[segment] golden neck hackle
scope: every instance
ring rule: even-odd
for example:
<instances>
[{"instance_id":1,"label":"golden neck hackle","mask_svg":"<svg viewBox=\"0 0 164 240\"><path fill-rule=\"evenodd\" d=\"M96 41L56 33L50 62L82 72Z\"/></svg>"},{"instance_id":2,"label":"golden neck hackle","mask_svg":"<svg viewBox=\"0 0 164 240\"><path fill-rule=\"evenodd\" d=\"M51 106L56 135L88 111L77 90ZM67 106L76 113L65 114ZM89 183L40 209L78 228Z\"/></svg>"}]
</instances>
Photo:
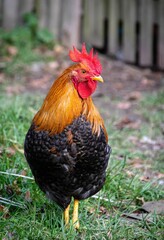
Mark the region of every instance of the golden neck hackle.
<instances>
[{"instance_id":1,"label":"golden neck hackle","mask_svg":"<svg viewBox=\"0 0 164 240\"><path fill-rule=\"evenodd\" d=\"M98 111L94 105L90 97L84 100L80 98L71 80L70 74L70 70L73 70L75 67L75 65L65 71L53 84L46 98L45 99L41 108L34 117L33 121L36 127L36 130L46 130L50 132L50 134L58 134L62 132L66 126L72 123L74 119L78 118L80 115L84 115L89 122L91 123L92 127L92 132L99 135L101 126L104 130L107 139L107 135L105 130L103 121Z\"/></svg>"}]
</instances>

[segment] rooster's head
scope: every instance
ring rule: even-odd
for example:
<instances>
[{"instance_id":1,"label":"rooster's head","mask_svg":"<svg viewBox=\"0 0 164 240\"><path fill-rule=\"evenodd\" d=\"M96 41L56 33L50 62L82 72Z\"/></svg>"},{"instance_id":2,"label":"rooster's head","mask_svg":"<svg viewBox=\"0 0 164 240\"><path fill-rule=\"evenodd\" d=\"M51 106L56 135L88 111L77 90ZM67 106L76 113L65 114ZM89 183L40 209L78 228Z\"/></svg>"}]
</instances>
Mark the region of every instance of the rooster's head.
<instances>
[{"instance_id":1,"label":"rooster's head","mask_svg":"<svg viewBox=\"0 0 164 240\"><path fill-rule=\"evenodd\" d=\"M71 78L73 83L81 98L84 99L90 96L95 90L97 85L97 81L103 82L103 78L101 77L102 67L100 62L97 56L97 53L95 56L93 53L93 49L88 53L86 49L85 44L82 45L82 50L81 52L74 47L73 46L73 50L70 50L69 55L71 60L78 63L71 73Z\"/></svg>"}]
</instances>

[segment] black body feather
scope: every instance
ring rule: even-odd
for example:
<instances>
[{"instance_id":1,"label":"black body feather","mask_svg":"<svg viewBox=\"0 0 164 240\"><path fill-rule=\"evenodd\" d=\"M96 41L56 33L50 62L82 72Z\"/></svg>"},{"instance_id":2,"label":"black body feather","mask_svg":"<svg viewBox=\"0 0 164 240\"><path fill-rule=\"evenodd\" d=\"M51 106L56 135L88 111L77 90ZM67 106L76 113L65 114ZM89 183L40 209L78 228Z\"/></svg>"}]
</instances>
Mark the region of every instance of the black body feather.
<instances>
[{"instance_id":1,"label":"black body feather","mask_svg":"<svg viewBox=\"0 0 164 240\"><path fill-rule=\"evenodd\" d=\"M33 124L26 135L25 144L25 155L36 181L36 182L44 193L64 209L67 207L73 197L80 200L88 198L100 190L105 182L106 170L111 149L108 145L106 141L105 135L102 128L99 136L92 133L92 127L90 123L86 121L85 116L80 116L64 129L62 133L51 136L48 131L37 131Z\"/></svg>"}]
</instances>

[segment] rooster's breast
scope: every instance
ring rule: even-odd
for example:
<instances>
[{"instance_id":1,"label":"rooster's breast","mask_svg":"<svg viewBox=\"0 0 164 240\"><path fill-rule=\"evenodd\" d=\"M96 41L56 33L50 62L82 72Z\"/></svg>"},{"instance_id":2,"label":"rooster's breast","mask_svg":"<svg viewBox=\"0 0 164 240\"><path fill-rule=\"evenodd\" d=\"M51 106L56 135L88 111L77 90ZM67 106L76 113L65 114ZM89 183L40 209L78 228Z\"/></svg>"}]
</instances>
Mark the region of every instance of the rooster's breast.
<instances>
[{"instance_id":1,"label":"rooster's breast","mask_svg":"<svg viewBox=\"0 0 164 240\"><path fill-rule=\"evenodd\" d=\"M36 131L36 126L32 125L26 136L25 143L25 155L36 181L40 188L51 198L64 208L70 203L72 196L78 199L84 199L89 197L99 191L103 186L105 179L105 173L110 153L110 148L107 143L103 130L102 128L99 135L92 133L92 125L82 116L81 116L73 121L74 122L65 128L62 133L54 135L50 135L48 131Z\"/></svg>"}]
</instances>

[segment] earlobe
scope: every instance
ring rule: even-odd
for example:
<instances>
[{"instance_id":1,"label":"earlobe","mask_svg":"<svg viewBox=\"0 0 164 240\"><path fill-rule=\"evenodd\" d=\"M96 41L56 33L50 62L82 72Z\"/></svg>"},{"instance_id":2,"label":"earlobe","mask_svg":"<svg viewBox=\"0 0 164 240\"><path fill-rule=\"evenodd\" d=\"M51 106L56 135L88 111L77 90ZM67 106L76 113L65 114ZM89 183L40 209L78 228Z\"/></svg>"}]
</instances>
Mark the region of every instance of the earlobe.
<instances>
[{"instance_id":1,"label":"earlobe","mask_svg":"<svg viewBox=\"0 0 164 240\"><path fill-rule=\"evenodd\" d=\"M73 70L71 73L71 76L75 77L79 74L77 72Z\"/></svg>"}]
</instances>

